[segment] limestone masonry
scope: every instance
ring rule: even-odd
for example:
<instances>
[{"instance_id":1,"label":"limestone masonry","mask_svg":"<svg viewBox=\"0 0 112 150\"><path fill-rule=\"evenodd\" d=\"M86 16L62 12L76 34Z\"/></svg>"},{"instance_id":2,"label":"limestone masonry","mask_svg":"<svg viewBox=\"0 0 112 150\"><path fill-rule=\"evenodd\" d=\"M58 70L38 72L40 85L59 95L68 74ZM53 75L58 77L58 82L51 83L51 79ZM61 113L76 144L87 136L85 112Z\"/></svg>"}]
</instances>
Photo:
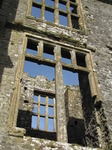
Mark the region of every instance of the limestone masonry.
<instances>
[{"instance_id":1,"label":"limestone masonry","mask_svg":"<svg viewBox=\"0 0 112 150\"><path fill-rule=\"evenodd\" d=\"M0 150L93 150L112 150L112 0L1 0L0 3Z\"/></svg>"}]
</instances>

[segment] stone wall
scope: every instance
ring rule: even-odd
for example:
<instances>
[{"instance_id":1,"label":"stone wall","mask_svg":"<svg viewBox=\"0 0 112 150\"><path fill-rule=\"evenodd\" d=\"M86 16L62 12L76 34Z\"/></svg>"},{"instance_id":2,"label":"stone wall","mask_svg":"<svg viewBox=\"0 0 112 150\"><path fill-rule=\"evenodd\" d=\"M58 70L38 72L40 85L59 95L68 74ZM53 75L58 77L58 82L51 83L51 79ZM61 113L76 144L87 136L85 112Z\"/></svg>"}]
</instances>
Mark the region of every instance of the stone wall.
<instances>
[{"instance_id":1,"label":"stone wall","mask_svg":"<svg viewBox=\"0 0 112 150\"><path fill-rule=\"evenodd\" d=\"M77 136L87 136L78 144L86 145L85 138L88 146L89 145L105 147L104 143L109 143L109 140L112 141L112 76L112 19L112 15L111 11L112 9L112 5L100 1L88 0L82 0L83 12L84 15L88 33L88 35L80 34L67 28L68 27L55 26L51 23L47 23L46 21L41 22L40 20L34 19L28 15L28 5L30 1L24 0L9 0L4 0L0 8L0 150L24 149L28 150L32 149L43 149L41 150L50 149L71 149L86 149L86 148L65 143L55 142L24 136L23 138L23 133L19 134L16 132L23 132L18 129L15 131L14 129L15 134L10 132L9 131L10 126L17 126L14 124L10 123L10 119L9 115L10 111L10 108L15 108L15 103L13 103L14 95L20 88L23 92L25 90L23 86L17 88L17 83L21 83L21 78L19 78L21 71L22 58L24 47L24 33L32 33L36 35L40 35L44 37L48 37L65 43L70 44L81 47L86 48L92 51L93 58L94 62L94 66L96 70L98 75L98 79L99 87L101 91L103 99L103 104L98 108L99 106L95 108L92 102L81 103L80 92L77 99L78 103L75 104L73 103L72 107L68 107L69 116L67 113L65 118L69 118L68 121L71 126L72 124L70 117L75 117L74 123L75 125L79 124L80 128L76 127L74 130L79 131L81 127L84 132L77 132ZM78 121L77 116L71 109L73 107L77 108L77 104L79 104L78 106L80 111ZM93 136L101 134L101 145L99 145L98 137ZM99 124L96 125L95 115L97 114L99 120ZM72 94L74 96L76 93L68 90L67 95ZM66 101L65 104L66 106L72 104L72 97L67 105ZM58 95L60 99L65 97L64 93L62 96ZM19 100L19 95L15 95L17 96L17 104ZM98 132L98 125L100 125L100 130L98 134ZM83 93L83 98L84 96L86 100L86 94ZM17 118L10 118L13 120L17 120ZM25 80L23 80L24 85L28 83L26 82L24 83ZM64 88L63 84L60 88ZM79 140L74 142L78 143ZM86 88L82 86L82 89ZM53 85L53 90L55 90ZM87 109L88 105L90 107ZM68 130L69 133L72 132ZM80 110L83 109L83 111ZM65 139L66 142L66 136Z\"/></svg>"}]
</instances>

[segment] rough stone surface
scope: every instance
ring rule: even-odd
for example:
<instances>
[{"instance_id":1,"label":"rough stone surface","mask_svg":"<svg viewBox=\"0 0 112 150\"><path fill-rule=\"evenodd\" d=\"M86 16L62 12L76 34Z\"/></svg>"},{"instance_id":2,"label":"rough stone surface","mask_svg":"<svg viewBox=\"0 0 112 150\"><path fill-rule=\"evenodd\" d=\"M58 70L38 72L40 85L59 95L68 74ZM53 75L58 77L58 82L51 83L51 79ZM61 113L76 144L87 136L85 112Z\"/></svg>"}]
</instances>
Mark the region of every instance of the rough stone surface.
<instances>
[{"instance_id":1,"label":"rough stone surface","mask_svg":"<svg viewBox=\"0 0 112 150\"><path fill-rule=\"evenodd\" d=\"M0 150L35 150L41 149L44 150L83 150L96 149L94 147L100 147L99 149L107 149L111 150L112 132L112 12L112 6L110 1L88 0L82 0L82 4L86 27L87 27L88 35L81 34L81 32L76 32L73 30L60 26L33 18L32 16L28 15L28 6L31 0L27 1L28 0L3 0L3 3L0 2ZM101 91L102 95L103 102L101 106L95 106L89 90L89 85L87 75L79 74L80 87L66 87L63 82L62 77L62 69L61 63L57 64L57 72L56 79L59 84L57 89L54 81L49 81L44 77L37 76L36 78L31 78L26 74L21 75L23 68L22 64L24 59L25 54L24 49L24 35L27 33L43 37L62 42L65 46L68 44L78 47L87 49L92 51L93 60L94 64L94 71L96 71L98 75L98 85ZM57 94L58 98L59 113L60 118L59 123L62 123L59 129L62 136L59 142L54 141L46 140L25 135L25 129L16 127L18 110L19 108L23 108L31 111L31 101L33 96L33 92L35 88L43 90ZM23 107L23 100L26 100L26 97L30 104L25 104ZM14 93L18 93L21 92L20 96L16 94L16 98L14 97ZM24 91L24 87L29 87L29 90ZM13 107L15 114L11 114ZM75 132L76 130L76 134L74 136L72 132ZM57 59L61 60L59 55ZM67 122L71 128L67 126ZM68 144L67 141L73 144ZM16 99L15 103L12 102ZM68 133L68 139L66 138ZM74 99L76 99L74 104ZM61 142L62 141L66 143Z\"/></svg>"}]
</instances>

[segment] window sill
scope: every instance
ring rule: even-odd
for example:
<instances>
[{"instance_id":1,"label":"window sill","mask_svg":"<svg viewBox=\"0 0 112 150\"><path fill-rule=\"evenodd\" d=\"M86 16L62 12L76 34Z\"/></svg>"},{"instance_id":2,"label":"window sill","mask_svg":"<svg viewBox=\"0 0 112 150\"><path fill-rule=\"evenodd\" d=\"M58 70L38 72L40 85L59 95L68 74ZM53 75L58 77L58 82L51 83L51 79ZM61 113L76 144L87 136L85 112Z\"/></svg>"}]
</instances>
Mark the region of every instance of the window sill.
<instances>
[{"instance_id":1,"label":"window sill","mask_svg":"<svg viewBox=\"0 0 112 150\"><path fill-rule=\"evenodd\" d=\"M46 20L43 20L39 18L37 18L33 16L27 15L26 18L34 20L42 23L46 23L47 25L51 25L55 27L56 27L67 30L74 32L81 33L85 34L84 33L84 28L83 30L79 29L77 29L70 27L59 24L53 23L55 22L50 22Z\"/></svg>"},{"instance_id":2,"label":"window sill","mask_svg":"<svg viewBox=\"0 0 112 150\"><path fill-rule=\"evenodd\" d=\"M8 133L10 134L8 135L19 137L23 137L25 135L26 131L24 128L12 127L14 128L9 129Z\"/></svg>"}]
</instances>

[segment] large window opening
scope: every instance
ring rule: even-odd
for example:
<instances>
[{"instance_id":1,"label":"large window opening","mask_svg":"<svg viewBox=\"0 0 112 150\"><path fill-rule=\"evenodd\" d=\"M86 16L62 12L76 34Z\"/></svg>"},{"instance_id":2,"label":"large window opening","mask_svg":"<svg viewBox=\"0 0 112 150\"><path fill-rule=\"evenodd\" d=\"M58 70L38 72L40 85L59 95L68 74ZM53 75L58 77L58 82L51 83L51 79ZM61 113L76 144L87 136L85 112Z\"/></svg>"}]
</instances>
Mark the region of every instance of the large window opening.
<instances>
[{"instance_id":1,"label":"large window opening","mask_svg":"<svg viewBox=\"0 0 112 150\"><path fill-rule=\"evenodd\" d=\"M34 40L30 37L28 40L27 45L25 56L24 67L24 71L23 76L21 82L21 92L19 105L17 125L19 127L26 128L26 135L34 137L42 138L52 140L58 139L58 136L64 136L56 133L60 130L57 125L56 127L56 122L63 124L63 120L59 119L59 114L61 111L65 112L64 115L65 119L65 123L67 127L67 135L69 143L79 144L84 146L89 145L90 142L95 148L98 145L97 124L95 116L94 102L90 86L92 81L93 84L93 79L91 80L91 73L87 66L87 58L90 54L84 48L84 52L79 48L73 48L73 46L69 46L65 47L64 43L58 44L55 42L50 43L50 40L43 40L39 38ZM57 113L58 119L56 116L56 100L58 105L62 99L64 103L60 103L64 106L63 107L57 106L61 108L57 110L60 111ZM59 65L60 67L55 69L55 65ZM54 47L55 49L55 61L54 58ZM59 82L63 80L65 83ZM55 79L55 73L57 78ZM73 55L71 58L71 53ZM62 93L62 97L60 96Z\"/></svg>"},{"instance_id":2,"label":"large window opening","mask_svg":"<svg viewBox=\"0 0 112 150\"><path fill-rule=\"evenodd\" d=\"M79 86L79 84L78 73L73 72L68 70L63 69L63 76L64 84L70 86L68 85L77 86L75 85Z\"/></svg>"},{"instance_id":3,"label":"large window opening","mask_svg":"<svg viewBox=\"0 0 112 150\"><path fill-rule=\"evenodd\" d=\"M43 64L41 64L27 60L25 60L24 67L24 72L29 74L29 76L34 78L35 77L38 75L39 76L43 76L47 77L48 80L54 80L55 78L55 72L54 67L45 65Z\"/></svg>"}]
</instances>

